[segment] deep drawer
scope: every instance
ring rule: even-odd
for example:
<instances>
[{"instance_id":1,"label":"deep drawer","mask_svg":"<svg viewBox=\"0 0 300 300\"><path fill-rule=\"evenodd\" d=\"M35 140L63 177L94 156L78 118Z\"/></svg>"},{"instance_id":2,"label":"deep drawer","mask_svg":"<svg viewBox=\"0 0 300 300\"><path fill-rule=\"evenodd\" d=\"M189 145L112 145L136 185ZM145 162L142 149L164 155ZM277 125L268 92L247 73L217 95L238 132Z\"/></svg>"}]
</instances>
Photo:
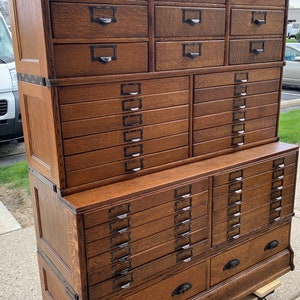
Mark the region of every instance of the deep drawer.
<instances>
[{"instance_id":1,"label":"deep drawer","mask_svg":"<svg viewBox=\"0 0 300 300\"><path fill-rule=\"evenodd\" d=\"M231 36L255 36L264 35L268 37L270 35L283 35L284 15L284 11L268 10L238 9L232 9L231 14Z\"/></svg>"},{"instance_id":2,"label":"deep drawer","mask_svg":"<svg viewBox=\"0 0 300 300\"><path fill-rule=\"evenodd\" d=\"M270 80L279 79L281 70L280 68L268 68L261 70L262 69L250 70L246 70L230 72L225 72L208 74L198 75L195 76L195 88L202 88L216 86L220 86L220 82L223 85L241 84L250 82Z\"/></svg>"},{"instance_id":3,"label":"deep drawer","mask_svg":"<svg viewBox=\"0 0 300 300\"><path fill-rule=\"evenodd\" d=\"M111 44L62 44L54 45L54 57L56 69L56 77L65 77L88 76L129 73L148 72L148 47L147 43L113 43Z\"/></svg>"},{"instance_id":4,"label":"deep drawer","mask_svg":"<svg viewBox=\"0 0 300 300\"><path fill-rule=\"evenodd\" d=\"M112 37L116 38L123 37L148 37L148 23L147 6L131 5L102 5L74 3L53 3L52 1L51 6L52 26L53 38L62 39L87 39L88 37L94 39ZM74 20L76 20L76 25L74 24Z\"/></svg>"},{"instance_id":5,"label":"deep drawer","mask_svg":"<svg viewBox=\"0 0 300 300\"><path fill-rule=\"evenodd\" d=\"M278 229L270 232L252 241L246 243L211 259L211 285L214 285L246 269L283 250L289 246L290 230L290 225L286 225Z\"/></svg>"},{"instance_id":6,"label":"deep drawer","mask_svg":"<svg viewBox=\"0 0 300 300\"><path fill-rule=\"evenodd\" d=\"M209 36L214 37L218 36L223 38L225 34L225 9L221 8L211 8L183 7L185 8L177 7L173 7L155 6L155 36L158 37L205 37Z\"/></svg>"},{"instance_id":7,"label":"deep drawer","mask_svg":"<svg viewBox=\"0 0 300 300\"><path fill-rule=\"evenodd\" d=\"M224 41L187 41L183 42L156 42L156 71L162 71L180 69L199 68L213 66L222 66L224 63L224 49L225 45Z\"/></svg>"},{"instance_id":8,"label":"deep drawer","mask_svg":"<svg viewBox=\"0 0 300 300\"><path fill-rule=\"evenodd\" d=\"M229 64L232 65L240 64L257 63L277 61L282 61L282 43L283 43L282 39L265 39L263 40L234 40L230 41L230 47Z\"/></svg>"}]
</instances>

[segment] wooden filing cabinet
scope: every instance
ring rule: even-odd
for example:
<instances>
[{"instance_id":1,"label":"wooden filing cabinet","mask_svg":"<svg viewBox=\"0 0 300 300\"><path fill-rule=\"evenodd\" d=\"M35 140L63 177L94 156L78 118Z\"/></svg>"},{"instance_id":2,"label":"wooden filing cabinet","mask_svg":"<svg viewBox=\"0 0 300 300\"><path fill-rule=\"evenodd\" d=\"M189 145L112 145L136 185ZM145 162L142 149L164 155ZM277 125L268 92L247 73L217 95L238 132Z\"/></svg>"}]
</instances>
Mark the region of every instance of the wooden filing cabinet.
<instances>
[{"instance_id":1,"label":"wooden filing cabinet","mask_svg":"<svg viewBox=\"0 0 300 300\"><path fill-rule=\"evenodd\" d=\"M290 231L295 190L298 147L278 142L278 125L288 0L199 0L195 1L131 0L46 0L11 0L9 2L27 156L35 218L40 273L43 297L58 299L151 299L155 296L165 299L238 299L293 269L293 251L290 245ZM255 249L255 255L249 255L249 249Z\"/></svg>"}]
</instances>

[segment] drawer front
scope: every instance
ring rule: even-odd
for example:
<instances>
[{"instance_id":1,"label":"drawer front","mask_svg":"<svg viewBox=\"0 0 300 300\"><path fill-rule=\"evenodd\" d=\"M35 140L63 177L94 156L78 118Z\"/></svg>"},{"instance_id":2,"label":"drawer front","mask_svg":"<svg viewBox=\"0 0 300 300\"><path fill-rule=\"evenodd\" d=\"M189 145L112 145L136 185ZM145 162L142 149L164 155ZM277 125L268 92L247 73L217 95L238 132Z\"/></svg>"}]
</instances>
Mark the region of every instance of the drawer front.
<instances>
[{"instance_id":1,"label":"drawer front","mask_svg":"<svg viewBox=\"0 0 300 300\"><path fill-rule=\"evenodd\" d=\"M222 66L224 63L224 48L225 44L224 41L187 41L183 42L156 42L156 71L162 71L180 69L199 68L203 67L216 66Z\"/></svg>"},{"instance_id":2,"label":"drawer front","mask_svg":"<svg viewBox=\"0 0 300 300\"><path fill-rule=\"evenodd\" d=\"M79 170L70 172L67 173L67 183L68 187L74 187L90 183L107 179L118 179L118 180L126 178L127 179L142 175L144 171L151 170L155 167L174 162L183 160L188 158L188 147L183 147L172 150L165 151L158 153L152 154L144 157L126 160L127 161L119 161L112 163L101 165L96 166L86 169Z\"/></svg>"},{"instance_id":3,"label":"drawer front","mask_svg":"<svg viewBox=\"0 0 300 300\"><path fill-rule=\"evenodd\" d=\"M155 37L205 37L209 36L214 37L218 36L223 38L225 34L225 9L215 8L211 8L183 7L185 8L177 7L171 7L155 6Z\"/></svg>"},{"instance_id":4,"label":"drawer front","mask_svg":"<svg viewBox=\"0 0 300 300\"><path fill-rule=\"evenodd\" d=\"M62 77L91 76L99 75L118 74L128 73L148 72L148 47L147 43L114 43L112 44L79 44L57 45L54 46L54 55L56 70L56 77Z\"/></svg>"},{"instance_id":5,"label":"drawer front","mask_svg":"<svg viewBox=\"0 0 300 300\"><path fill-rule=\"evenodd\" d=\"M263 35L267 36L272 35L283 35L284 15L284 11L282 10L278 11L266 10L239 9L232 9L231 14L231 36L256 36Z\"/></svg>"},{"instance_id":6,"label":"drawer front","mask_svg":"<svg viewBox=\"0 0 300 300\"><path fill-rule=\"evenodd\" d=\"M276 39L270 40L264 39L266 40L234 40L230 41L230 47L229 64L233 65L247 63L245 64L252 63L258 63L276 61L281 61L282 57L282 39Z\"/></svg>"},{"instance_id":7,"label":"drawer front","mask_svg":"<svg viewBox=\"0 0 300 300\"><path fill-rule=\"evenodd\" d=\"M233 85L229 86L222 86L210 88L197 89L195 90L194 103L200 103L209 101L214 100L230 98L237 97L245 97L251 95L266 93L274 92L278 92L280 81L278 80L271 80L269 81L261 81L253 83L243 84L238 85L234 86Z\"/></svg>"},{"instance_id":8,"label":"drawer front","mask_svg":"<svg viewBox=\"0 0 300 300\"><path fill-rule=\"evenodd\" d=\"M284 0L232 0L231 3L233 5L251 5L251 7L260 6L270 7L271 6L285 7L285 5L286 1Z\"/></svg>"},{"instance_id":9,"label":"drawer front","mask_svg":"<svg viewBox=\"0 0 300 300\"><path fill-rule=\"evenodd\" d=\"M89 119L85 119L66 122L62 122L62 128L63 138L69 138L100 133L107 132L111 132L116 130L129 129L138 127L184 119L188 118L188 105L180 106L155 110L151 110L142 112L131 113L120 115L115 115L104 117Z\"/></svg>"},{"instance_id":10,"label":"drawer front","mask_svg":"<svg viewBox=\"0 0 300 300\"><path fill-rule=\"evenodd\" d=\"M217 256L211 259L211 285L214 285L252 266L277 253L289 247L290 229L290 225L286 225L278 229L272 231L252 241L250 241L227 252ZM253 255L249 255L250 252Z\"/></svg>"},{"instance_id":11,"label":"drawer front","mask_svg":"<svg viewBox=\"0 0 300 300\"><path fill-rule=\"evenodd\" d=\"M222 83L222 85L228 85L248 83L252 82L268 80L278 79L280 78L281 68L270 68L266 69L263 69L263 73L261 69L253 70L248 70L229 72L214 73L210 74L196 75L195 78L195 88L203 88L207 87L218 86Z\"/></svg>"},{"instance_id":12,"label":"drawer front","mask_svg":"<svg viewBox=\"0 0 300 300\"><path fill-rule=\"evenodd\" d=\"M111 37L115 38L124 37L148 37L148 22L147 7L136 5L132 6L128 5L106 5L62 3L51 3L52 28L53 34L53 38L60 39L86 39L87 37L98 38ZM74 26L74 19L76 22L77 26Z\"/></svg>"},{"instance_id":13,"label":"drawer front","mask_svg":"<svg viewBox=\"0 0 300 300\"><path fill-rule=\"evenodd\" d=\"M145 194L141 197L141 196L131 199L127 199L127 201L115 204L114 206L107 208L100 209L92 212L86 213L84 216L84 224L85 228L87 228L103 223L114 220L118 220L128 216L139 212L143 212L149 209L171 202L175 205L175 203L182 200L184 201L189 198L197 194L205 192L208 190L208 178L202 179L197 179L193 181L181 183L180 185L171 186L153 193Z\"/></svg>"}]
</instances>

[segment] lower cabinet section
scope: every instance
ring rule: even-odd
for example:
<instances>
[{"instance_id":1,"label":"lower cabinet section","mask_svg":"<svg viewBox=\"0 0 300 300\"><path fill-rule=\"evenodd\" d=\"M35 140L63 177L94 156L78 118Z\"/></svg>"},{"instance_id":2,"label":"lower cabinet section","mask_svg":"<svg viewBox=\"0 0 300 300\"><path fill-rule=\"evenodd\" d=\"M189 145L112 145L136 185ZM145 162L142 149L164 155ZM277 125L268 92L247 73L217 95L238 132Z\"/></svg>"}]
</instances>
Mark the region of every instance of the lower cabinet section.
<instances>
[{"instance_id":1,"label":"lower cabinet section","mask_svg":"<svg viewBox=\"0 0 300 300\"><path fill-rule=\"evenodd\" d=\"M293 269L293 252L290 246L290 236L298 153L298 147L281 143L274 143L175 168L63 197L51 182L32 170L30 174L31 189L35 218L40 274L44 298L59 299L105 300L122 299L134 300L161 299L239 299Z\"/></svg>"}]
</instances>

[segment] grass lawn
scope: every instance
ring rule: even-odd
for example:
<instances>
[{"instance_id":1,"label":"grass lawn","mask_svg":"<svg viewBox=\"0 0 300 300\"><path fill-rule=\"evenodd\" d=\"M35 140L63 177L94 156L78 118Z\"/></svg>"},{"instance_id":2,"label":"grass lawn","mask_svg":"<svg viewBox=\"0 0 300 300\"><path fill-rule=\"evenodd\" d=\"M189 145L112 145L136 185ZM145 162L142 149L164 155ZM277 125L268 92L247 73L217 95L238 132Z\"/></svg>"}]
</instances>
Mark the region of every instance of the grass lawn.
<instances>
[{"instance_id":1,"label":"grass lawn","mask_svg":"<svg viewBox=\"0 0 300 300\"><path fill-rule=\"evenodd\" d=\"M300 109L296 110L292 110L288 112L280 114L279 127L279 133L280 141L288 143L296 144L300 145Z\"/></svg>"}]
</instances>

